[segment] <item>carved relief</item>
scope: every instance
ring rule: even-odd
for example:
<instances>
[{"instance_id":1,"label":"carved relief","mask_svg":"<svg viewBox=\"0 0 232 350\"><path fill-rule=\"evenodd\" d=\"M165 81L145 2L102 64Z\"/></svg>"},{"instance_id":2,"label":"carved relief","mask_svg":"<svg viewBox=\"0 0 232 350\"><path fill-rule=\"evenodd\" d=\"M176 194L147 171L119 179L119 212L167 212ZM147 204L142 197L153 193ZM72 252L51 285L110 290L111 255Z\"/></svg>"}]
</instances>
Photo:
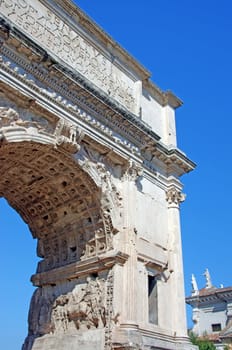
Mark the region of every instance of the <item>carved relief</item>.
<instances>
[{"instance_id":1,"label":"carved relief","mask_svg":"<svg viewBox=\"0 0 232 350\"><path fill-rule=\"evenodd\" d=\"M0 107L0 127L7 126L12 125L10 124L17 122L15 121L19 120L19 115L13 108L7 107Z\"/></svg>"},{"instance_id":2,"label":"carved relief","mask_svg":"<svg viewBox=\"0 0 232 350\"><path fill-rule=\"evenodd\" d=\"M63 119L59 119L56 126L55 130L54 135L56 139L56 143L58 146L62 146L69 151L73 153L75 153L80 150L80 146L79 144L83 138L84 136L84 132L79 128L73 124Z\"/></svg>"},{"instance_id":3,"label":"carved relief","mask_svg":"<svg viewBox=\"0 0 232 350\"><path fill-rule=\"evenodd\" d=\"M89 174L94 181L101 189L102 195L107 194L112 196L111 205L114 206L121 207L122 203L121 204L122 198L120 194L113 182L113 175L116 171L117 176L121 176L121 171L117 172L117 171L120 166L116 164L112 163L108 157L108 153L101 154L100 152L88 145L83 142L82 147L76 158L81 167ZM104 201L104 199L101 200Z\"/></svg>"},{"instance_id":4,"label":"carved relief","mask_svg":"<svg viewBox=\"0 0 232 350\"><path fill-rule=\"evenodd\" d=\"M82 287L78 284L72 292L59 296L52 305L51 321L53 333L63 333L71 331L75 329L78 330L80 329L85 330L92 328L101 328L105 327L106 323L105 296L105 282L97 278L95 280L88 277L86 285Z\"/></svg>"},{"instance_id":5,"label":"carved relief","mask_svg":"<svg viewBox=\"0 0 232 350\"><path fill-rule=\"evenodd\" d=\"M114 317L113 308L113 288L114 280L113 275L113 271L112 269L109 273L107 280L107 287L106 306L106 320L105 339L105 346L104 350L111 350L112 348L112 330L113 326L117 323L117 319L118 313L114 319L113 315Z\"/></svg>"},{"instance_id":6,"label":"carved relief","mask_svg":"<svg viewBox=\"0 0 232 350\"><path fill-rule=\"evenodd\" d=\"M66 287L46 286L35 291L31 301L29 316L29 334L24 345L26 349L30 349L30 343L33 343L34 339L42 336L46 334L61 335L76 335L80 330L82 334L90 329L104 329L105 339L105 350L110 350L112 345L112 332L113 328L118 322L119 313L114 314L113 305L113 270L109 270L106 279L97 277L87 277L85 282L78 283L74 282L68 282ZM63 294L59 294L61 289L63 288Z\"/></svg>"},{"instance_id":7,"label":"carved relief","mask_svg":"<svg viewBox=\"0 0 232 350\"><path fill-rule=\"evenodd\" d=\"M34 100L30 100L25 108L20 108L16 106L16 104L4 98L0 98L0 128L12 128L19 127L23 128L26 132L31 133L41 132L46 133L51 133L53 130L53 125L45 118L40 115L34 114L30 109L35 102Z\"/></svg>"}]
</instances>

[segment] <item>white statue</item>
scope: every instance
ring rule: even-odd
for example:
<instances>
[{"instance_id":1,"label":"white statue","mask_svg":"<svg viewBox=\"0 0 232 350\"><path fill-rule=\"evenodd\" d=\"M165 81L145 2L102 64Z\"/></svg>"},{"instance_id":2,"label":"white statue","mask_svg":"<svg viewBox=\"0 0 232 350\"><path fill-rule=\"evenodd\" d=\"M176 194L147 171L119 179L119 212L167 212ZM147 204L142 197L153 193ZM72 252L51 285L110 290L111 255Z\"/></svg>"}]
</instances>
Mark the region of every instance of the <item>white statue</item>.
<instances>
[{"instance_id":1,"label":"white statue","mask_svg":"<svg viewBox=\"0 0 232 350\"><path fill-rule=\"evenodd\" d=\"M194 295L198 295L199 293L199 292L195 276L194 275L193 273L192 276L191 282L192 286L192 296Z\"/></svg>"},{"instance_id":2,"label":"white statue","mask_svg":"<svg viewBox=\"0 0 232 350\"><path fill-rule=\"evenodd\" d=\"M206 284L205 288L211 288L214 286L212 284L210 275L208 270L207 267L204 273L204 275L206 279Z\"/></svg>"}]
</instances>

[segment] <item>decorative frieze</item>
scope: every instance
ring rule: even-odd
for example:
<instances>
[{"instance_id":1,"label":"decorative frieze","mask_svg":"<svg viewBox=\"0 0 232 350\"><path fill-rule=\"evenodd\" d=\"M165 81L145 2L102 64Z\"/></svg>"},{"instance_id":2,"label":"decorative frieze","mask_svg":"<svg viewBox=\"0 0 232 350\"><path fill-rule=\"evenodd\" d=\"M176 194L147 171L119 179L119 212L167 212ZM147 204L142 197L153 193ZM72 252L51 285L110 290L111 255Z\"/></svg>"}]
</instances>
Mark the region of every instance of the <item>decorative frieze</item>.
<instances>
[{"instance_id":1,"label":"decorative frieze","mask_svg":"<svg viewBox=\"0 0 232 350\"><path fill-rule=\"evenodd\" d=\"M99 120L99 115L101 120L103 112L105 115L105 111L101 111L98 105L97 118L80 107L77 107L77 103L82 105L85 101L83 94L79 92L76 85L72 87L70 82L66 82L62 81L57 77L53 75L50 76L49 70L36 62L30 64L30 65L21 58L20 62L27 70L24 69L5 57L2 57L0 64L6 70L18 79L29 85L31 89L45 96L50 100L52 100L70 113L77 118L88 124L99 132L104 134L114 142L125 148L134 154L139 153L139 149L135 144L124 137L118 132L109 124L117 124L118 129L120 127L120 123L113 119L111 122L106 124ZM13 52L8 52L8 56L11 56L17 62L17 58ZM50 88L46 87L49 82ZM7 51L5 47L3 51ZM42 83L38 80L38 79L42 80ZM96 109L95 105L94 109Z\"/></svg>"},{"instance_id":2,"label":"decorative frieze","mask_svg":"<svg viewBox=\"0 0 232 350\"><path fill-rule=\"evenodd\" d=\"M151 142L147 134L141 134L143 125L139 125L139 129L134 129L135 125L125 122L120 114L115 113L115 109L106 109L106 105L102 105L99 99L92 102L93 96L89 96L82 88L67 78L65 80L61 79L61 71L52 68L53 66L47 66L36 61L30 62L21 57L19 59L14 51L9 50L6 46L1 49L7 56L12 58L16 62L20 63L19 68L11 61L4 59L2 63L5 69L25 82L30 85L30 88L45 96L59 105L71 116L80 120L84 123L89 125L103 134L112 142L119 145L121 149L127 149L131 153L142 158L146 167L152 172L163 163L167 173L180 175L193 169L195 165L186 158L181 152L176 149L166 149L163 144L157 143L157 135L152 134L156 141ZM86 112L86 108L92 110L92 113ZM84 106L84 110L79 106ZM138 118L137 122L141 123Z\"/></svg>"}]
</instances>

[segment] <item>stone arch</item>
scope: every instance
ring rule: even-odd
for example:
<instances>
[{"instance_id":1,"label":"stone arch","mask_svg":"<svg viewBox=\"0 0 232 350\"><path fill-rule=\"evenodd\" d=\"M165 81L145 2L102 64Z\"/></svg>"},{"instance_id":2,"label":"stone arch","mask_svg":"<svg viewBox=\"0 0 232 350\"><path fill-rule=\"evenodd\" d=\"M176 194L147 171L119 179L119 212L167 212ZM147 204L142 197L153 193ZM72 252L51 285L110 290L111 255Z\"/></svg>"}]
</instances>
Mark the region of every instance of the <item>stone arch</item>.
<instances>
[{"instance_id":1,"label":"stone arch","mask_svg":"<svg viewBox=\"0 0 232 350\"><path fill-rule=\"evenodd\" d=\"M61 334L65 342L69 342L68 338L71 333L77 335L80 328L88 329L92 328L101 340L103 335L107 344L112 324L113 276L112 268L116 264L124 264L129 256L117 250L117 240L114 240L114 234L120 231L122 199L112 179L113 175L113 167L104 152L99 151L97 146L76 124L51 114L42 113L34 101L29 101L28 109L6 99L0 110L0 165L2 175L0 179L0 197L4 197L28 225L33 236L38 240L37 253L41 260L38 264L36 274L32 276L32 283L38 287L34 292L31 302L28 321L29 325L28 335L23 346L23 350L30 350L49 336L48 342L52 341L57 334Z\"/></svg>"},{"instance_id":2,"label":"stone arch","mask_svg":"<svg viewBox=\"0 0 232 350\"><path fill-rule=\"evenodd\" d=\"M64 139L57 143L57 135L45 135L28 127L23 130L14 125L8 125L0 129L3 136L0 143L0 165L2 175L0 179L0 197L4 197L8 202L20 215L28 225L33 236L38 240L37 253L41 260L38 264L36 275L32 276L33 284L37 286L31 301L29 316L29 332L22 349L30 350L37 339L44 335L71 332L75 332L80 326L98 328L104 328L106 321L105 306L107 291L105 282L108 278L108 265L112 267L113 261L107 260L106 253L113 249L113 235L116 231L113 227L112 221L110 216L111 212L106 199L109 188L99 174L101 181L95 182L94 177L98 173L84 170L86 162L82 164L70 152L70 144ZM75 300L81 298L83 304L86 308L89 301L88 283L92 284L94 293L102 296L88 312L80 311ZM84 268L79 274L77 264L83 264ZM102 271L101 257L107 262ZM100 272L100 279L95 281L94 270L97 277Z\"/></svg>"},{"instance_id":3,"label":"stone arch","mask_svg":"<svg viewBox=\"0 0 232 350\"><path fill-rule=\"evenodd\" d=\"M2 144L0 148L0 161L2 173L0 181L0 196L6 198L9 203L21 216L29 226L33 236L38 239L38 254L43 260L39 263L38 272L43 272L84 258L93 256L112 248L112 234L107 228L106 218L100 204L101 191L86 172L65 152L56 149L51 145L42 144L31 141L23 141Z\"/></svg>"}]
</instances>

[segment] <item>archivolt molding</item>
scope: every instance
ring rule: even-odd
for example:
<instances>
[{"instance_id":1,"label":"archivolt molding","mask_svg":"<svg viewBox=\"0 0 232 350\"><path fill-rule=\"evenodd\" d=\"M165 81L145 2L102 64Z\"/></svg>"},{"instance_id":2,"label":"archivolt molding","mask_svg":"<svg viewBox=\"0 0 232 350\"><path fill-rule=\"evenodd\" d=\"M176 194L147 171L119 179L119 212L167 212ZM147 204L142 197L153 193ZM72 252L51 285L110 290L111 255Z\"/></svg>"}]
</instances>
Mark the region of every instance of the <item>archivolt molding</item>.
<instances>
[{"instance_id":1,"label":"archivolt molding","mask_svg":"<svg viewBox=\"0 0 232 350\"><path fill-rule=\"evenodd\" d=\"M20 113L17 109L17 107L14 108L10 107L0 106L0 138L2 141L15 142L26 141L31 140L37 142L48 144L54 144L55 147L61 147L65 150L71 153L75 153L80 150L80 143L84 136L84 132L75 125L60 118L57 122L53 124L43 117L24 110Z\"/></svg>"},{"instance_id":2,"label":"archivolt molding","mask_svg":"<svg viewBox=\"0 0 232 350\"><path fill-rule=\"evenodd\" d=\"M122 165L113 163L108 156L108 153L103 155L88 144L82 142L85 136L85 132L78 126L62 118L57 118L53 120L48 119L44 116L39 115L29 109L17 107L15 104L5 98L0 98L0 133L2 141L11 142L33 141L48 144L52 144L57 149L61 148L69 153L78 153L75 157L75 159L83 170L88 173L94 182L101 190L106 202L111 202L111 206L120 206L120 195L113 183L111 174L117 171L117 175L121 177L119 169ZM108 208L103 199L103 206ZM112 198L106 199L107 195ZM30 103L33 105L33 101Z\"/></svg>"}]
</instances>

